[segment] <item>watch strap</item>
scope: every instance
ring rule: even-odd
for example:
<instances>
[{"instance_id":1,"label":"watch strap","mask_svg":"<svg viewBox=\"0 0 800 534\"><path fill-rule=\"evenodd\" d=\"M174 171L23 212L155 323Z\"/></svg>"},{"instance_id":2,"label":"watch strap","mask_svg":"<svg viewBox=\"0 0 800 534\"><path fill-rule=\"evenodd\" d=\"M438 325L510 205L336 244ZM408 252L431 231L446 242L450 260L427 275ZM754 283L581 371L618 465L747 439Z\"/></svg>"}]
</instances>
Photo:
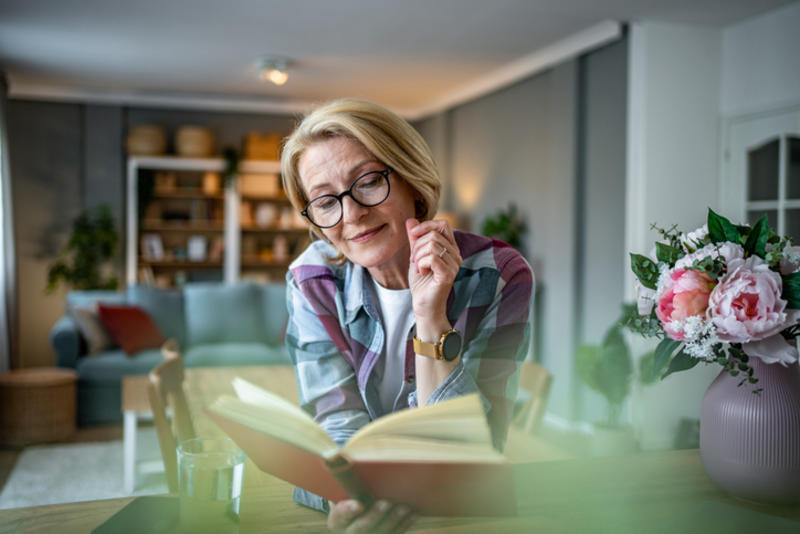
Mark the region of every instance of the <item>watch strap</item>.
<instances>
[{"instance_id":1,"label":"watch strap","mask_svg":"<svg viewBox=\"0 0 800 534\"><path fill-rule=\"evenodd\" d=\"M413 342L414 352L417 354L441 361L444 357L439 349L441 345L441 340L436 343L431 343L420 340L415 334L413 337Z\"/></svg>"}]
</instances>

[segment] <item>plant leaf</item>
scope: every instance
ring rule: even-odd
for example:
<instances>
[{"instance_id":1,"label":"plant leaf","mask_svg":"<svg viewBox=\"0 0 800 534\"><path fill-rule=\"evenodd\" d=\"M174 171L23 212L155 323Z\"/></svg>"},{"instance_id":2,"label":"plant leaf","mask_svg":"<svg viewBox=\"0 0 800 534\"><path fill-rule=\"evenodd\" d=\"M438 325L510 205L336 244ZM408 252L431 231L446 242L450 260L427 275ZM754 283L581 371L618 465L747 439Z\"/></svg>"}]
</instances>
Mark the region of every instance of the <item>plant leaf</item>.
<instances>
[{"instance_id":1,"label":"plant leaf","mask_svg":"<svg viewBox=\"0 0 800 534\"><path fill-rule=\"evenodd\" d=\"M644 287L654 290L657 288L657 283L659 272L656 264L649 258L645 256L631 253L631 266L634 273Z\"/></svg>"},{"instance_id":2,"label":"plant leaf","mask_svg":"<svg viewBox=\"0 0 800 534\"><path fill-rule=\"evenodd\" d=\"M783 291L781 297L782 298L787 301L787 307L795 309L800 308L800 271L782 276L782 281Z\"/></svg>"},{"instance_id":3,"label":"plant leaf","mask_svg":"<svg viewBox=\"0 0 800 534\"><path fill-rule=\"evenodd\" d=\"M770 234L766 214L764 214L757 222L750 232L744 247L746 252L757 255L763 259L766 255L765 247Z\"/></svg>"},{"instance_id":4,"label":"plant leaf","mask_svg":"<svg viewBox=\"0 0 800 534\"><path fill-rule=\"evenodd\" d=\"M727 219L717 214L709 208L707 224L710 238L713 243L718 243L727 241L738 244L742 243L739 230Z\"/></svg>"},{"instance_id":5,"label":"plant leaf","mask_svg":"<svg viewBox=\"0 0 800 534\"><path fill-rule=\"evenodd\" d=\"M684 255L682 251L674 247L660 242L656 242L656 255L658 260L669 264L670 265L674 265L677 260Z\"/></svg>"},{"instance_id":6,"label":"plant leaf","mask_svg":"<svg viewBox=\"0 0 800 534\"><path fill-rule=\"evenodd\" d=\"M701 361L699 358L695 358L682 351L680 351L673 357L667 370L661 377L662 380L674 372L691 369Z\"/></svg>"},{"instance_id":7,"label":"plant leaf","mask_svg":"<svg viewBox=\"0 0 800 534\"><path fill-rule=\"evenodd\" d=\"M655 349L655 355L653 361L654 365L653 370L654 375L658 376L666 366L675 350L682 342L668 338L664 338Z\"/></svg>"}]
</instances>

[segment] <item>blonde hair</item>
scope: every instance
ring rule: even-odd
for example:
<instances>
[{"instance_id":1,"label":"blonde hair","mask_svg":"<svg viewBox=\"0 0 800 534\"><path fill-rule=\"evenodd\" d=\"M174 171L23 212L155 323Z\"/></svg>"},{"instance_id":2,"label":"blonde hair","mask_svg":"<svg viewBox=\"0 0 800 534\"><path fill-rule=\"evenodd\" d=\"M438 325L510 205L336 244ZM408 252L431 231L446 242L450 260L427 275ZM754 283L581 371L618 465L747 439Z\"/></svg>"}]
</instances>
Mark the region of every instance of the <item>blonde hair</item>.
<instances>
[{"instance_id":1,"label":"blonde hair","mask_svg":"<svg viewBox=\"0 0 800 534\"><path fill-rule=\"evenodd\" d=\"M344 98L331 101L319 107L305 117L286 140L282 150L281 167L283 186L294 208L301 212L310 200L303 187L298 169L299 160L305 151L320 140L339 136L355 140L361 144L378 159L393 169L415 192L415 215L420 220L430 220L436 215L441 189L441 181L429 147L419 133L406 121L391 111L367 100L351 98ZM318 227L311 225L311 231L315 236L328 241ZM340 252L336 259L341 263L345 259Z\"/></svg>"}]
</instances>

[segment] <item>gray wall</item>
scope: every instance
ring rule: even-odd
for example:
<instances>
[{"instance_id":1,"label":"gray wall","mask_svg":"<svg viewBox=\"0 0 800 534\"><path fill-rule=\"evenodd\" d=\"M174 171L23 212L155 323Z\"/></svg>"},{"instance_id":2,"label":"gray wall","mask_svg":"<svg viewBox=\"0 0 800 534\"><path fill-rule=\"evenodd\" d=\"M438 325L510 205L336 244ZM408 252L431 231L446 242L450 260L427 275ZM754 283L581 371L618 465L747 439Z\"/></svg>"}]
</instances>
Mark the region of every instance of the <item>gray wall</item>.
<instances>
[{"instance_id":1,"label":"gray wall","mask_svg":"<svg viewBox=\"0 0 800 534\"><path fill-rule=\"evenodd\" d=\"M121 239L116 267L118 278L123 281L122 252L124 248L125 164L124 141L129 125L152 123L164 125L170 138L181 124L210 126L217 136L219 147L229 146L240 147L244 134L250 131L275 132L284 135L291 131L295 119L290 116L232 113L209 113L197 111L127 108L118 106L89 105L17 100L8 100L8 131L17 258L17 298L18 320L16 365L21 367L53 365L53 353L48 340L49 329L63 312L64 288L51 295L45 295L47 268L67 241L73 219L84 209L104 203L112 207Z\"/></svg>"},{"instance_id":2,"label":"gray wall","mask_svg":"<svg viewBox=\"0 0 800 534\"><path fill-rule=\"evenodd\" d=\"M604 404L583 391L574 374L573 355L579 342L598 342L621 306L624 264L625 132L627 42L623 40L580 58L560 65L493 94L418 122L415 126L428 141L444 175L447 191L442 206L469 216L472 230L476 232L484 218L514 201L526 219L528 230L523 247L537 278L537 328L541 331L535 343L538 358L555 377L548 410L565 419L584 419L604 410ZM584 410L584 395L592 400L595 409Z\"/></svg>"}]
</instances>

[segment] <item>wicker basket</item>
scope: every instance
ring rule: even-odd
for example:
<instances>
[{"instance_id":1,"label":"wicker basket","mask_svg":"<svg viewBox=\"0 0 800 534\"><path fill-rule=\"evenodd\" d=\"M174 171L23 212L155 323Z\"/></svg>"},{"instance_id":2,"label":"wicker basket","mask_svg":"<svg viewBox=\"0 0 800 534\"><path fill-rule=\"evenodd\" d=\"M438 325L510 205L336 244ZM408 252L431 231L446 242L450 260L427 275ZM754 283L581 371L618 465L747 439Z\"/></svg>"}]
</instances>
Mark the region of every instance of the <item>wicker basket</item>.
<instances>
[{"instance_id":1,"label":"wicker basket","mask_svg":"<svg viewBox=\"0 0 800 534\"><path fill-rule=\"evenodd\" d=\"M76 374L73 370L54 368L31 368L17 370L0 374L0 437L3 443L14 445L63 440L73 435L76 429Z\"/></svg>"}]
</instances>

